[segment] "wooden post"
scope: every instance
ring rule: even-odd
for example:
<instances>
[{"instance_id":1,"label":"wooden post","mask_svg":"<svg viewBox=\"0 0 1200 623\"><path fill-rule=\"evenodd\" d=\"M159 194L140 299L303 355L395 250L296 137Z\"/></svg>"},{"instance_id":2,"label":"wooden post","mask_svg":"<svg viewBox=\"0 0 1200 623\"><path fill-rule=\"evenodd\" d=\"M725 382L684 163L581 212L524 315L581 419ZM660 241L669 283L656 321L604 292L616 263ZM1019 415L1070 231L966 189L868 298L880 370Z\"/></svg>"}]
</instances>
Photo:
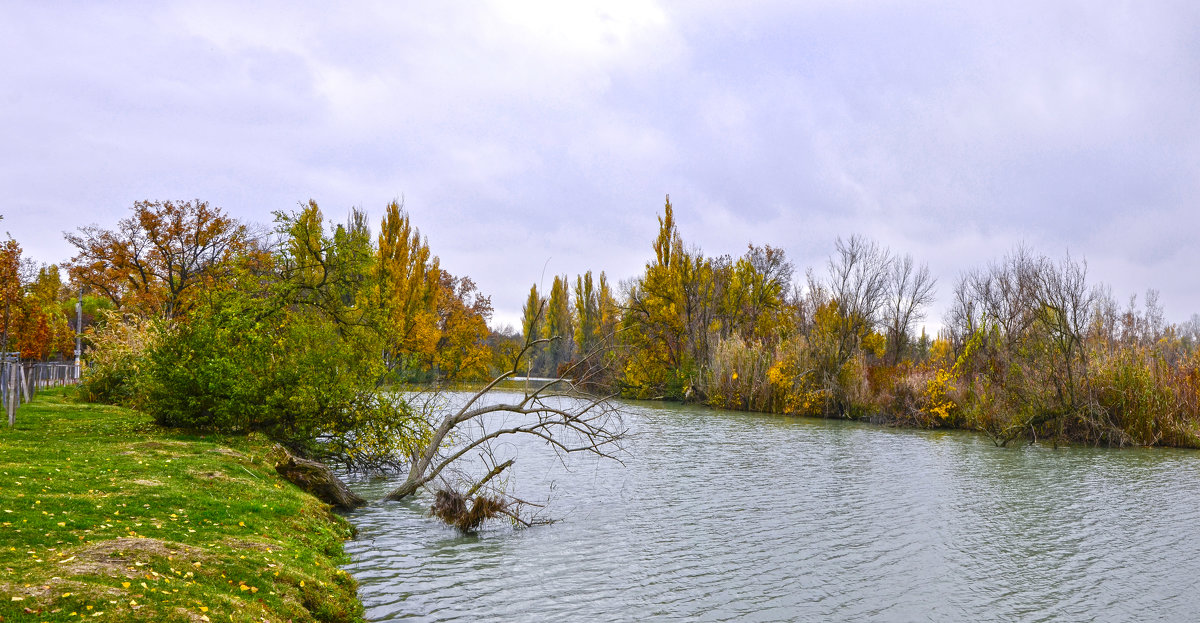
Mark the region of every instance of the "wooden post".
<instances>
[{"instance_id":1,"label":"wooden post","mask_svg":"<svg viewBox=\"0 0 1200 623\"><path fill-rule=\"evenodd\" d=\"M15 386L15 377L11 363L7 362L7 353L5 353L5 361L3 365L4 373L5 400L4 401L10 427L15 426L15 401L16 397Z\"/></svg>"},{"instance_id":2,"label":"wooden post","mask_svg":"<svg viewBox=\"0 0 1200 623\"><path fill-rule=\"evenodd\" d=\"M31 401L30 392L24 370L24 366L18 363L17 368L19 372L20 386L24 396L24 402L27 403Z\"/></svg>"}]
</instances>

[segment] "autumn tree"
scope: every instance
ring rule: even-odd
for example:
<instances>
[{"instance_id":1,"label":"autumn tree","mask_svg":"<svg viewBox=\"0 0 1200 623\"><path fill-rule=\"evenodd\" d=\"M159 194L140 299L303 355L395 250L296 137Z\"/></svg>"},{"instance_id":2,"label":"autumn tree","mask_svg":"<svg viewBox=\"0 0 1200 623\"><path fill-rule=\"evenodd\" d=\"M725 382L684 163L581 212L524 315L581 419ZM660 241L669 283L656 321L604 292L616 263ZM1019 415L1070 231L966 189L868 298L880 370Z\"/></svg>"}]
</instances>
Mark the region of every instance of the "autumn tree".
<instances>
[{"instance_id":1,"label":"autumn tree","mask_svg":"<svg viewBox=\"0 0 1200 623\"><path fill-rule=\"evenodd\" d=\"M642 398L649 398L672 394L682 395L687 373L685 364L690 348L688 342L688 326L685 308L682 274L694 272L683 267L694 263L686 255L674 217L673 208L668 196L665 203L664 214L658 218L659 232L653 243L654 257L646 266L643 276L629 283L626 294L627 308L623 317L624 335L632 349L622 379L630 394Z\"/></svg>"},{"instance_id":2,"label":"autumn tree","mask_svg":"<svg viewBox=\"0 0 1200 623\"><path fill-rule=\"evenodd\" d=\"M0 243L0 307L0 311L3 315L3 329L1 350L5 353L9 352L9 347L12 329L14 308L20 303L22 296L20 269L21 265L21 249L19 244L14 240L10 238Z\"/></svg>"},{"instance_id":3,"label":"autumn tree","mask_svg":"<svg viewBox=\"0 0 1200 623\"><path fill-rule=\"evenodd\" d=\"M601 339L600 308L598 294L594 285L591 270L577 277L575 291L574 310L575 327L574 338L577 353L589 353L598 345Z\"/></svg>"},{"instance_id":4,"label":"autumn tree","mask_svg":"<svg viewBox=\"0 0 1200 623\"><path fill-rule=\"evenodd\" d=\"M491 318L492 308L490 298L479 292L474 282L468 277L456 277L441 269L436 294L436 321L437 337L435 366L441 376L451 380L473 380L482 378L490 372L491 354L487 347L488 330L487 321Z\"/></svg>"},{"instance_id":5,"label":"autumn tree","mask_svg":"<svg viewBox=\"0 0 1200 623\"><path fill-rule=\"evenodd\" d=\"M60 302L65 293L57 265L40 266L35 278L24 287L24 295L15 307L14 324L16 343L23 359L48 360L53 353L66 358L74 349L75 330L71 326Z\"/></svg>"},{"instance_id":6,"label":"autumn tree","mask_svg":"<svg viewBox=\"0 0 1200 623\"><path fill-rule=\"evenodd\" d=\"M544 354L545 346L540 340L545 322L545 299L539 295L536 283L531 288L526 302L523 307L522 334L525 340L530 343L529 350L525 357L528 374L540 373Z\"/></svg>"},{"instance_id":7,"label":"autumn tree","mask_svg":"<svg viewBox=\"0 0 1200 623\"><path fill-rule=\"evenodd\" d=\"M793 268L782 249L769 246L758 247L750 244L746 253L733 265L726 291L726 315L731 331L739 334L745 339L773 339L781 325L781 316L784 312L786 294L791 286Z\"/></svg>"},{"instance_id":8,"label":"autumn tree","mask_svg":"<svg viewBox=\"0 0 1200 623\"><path fill-rule=\"evenodd\" d=\"M380 309L382 328L386 337L385 361L390 369L415 365L419 360L432 361L439 339L437 328L438 316L436 308L441 277L438 258L432 255L427 242L411 224L409 216L398 201L392 201L387 207L381 223L376 251L375 276L376 297Z\"/></svg>"},{"instance_id":9,"label":"autumn tree","mask_svg":"<svg viewBox=\"0 0 1200 623\"><path fill-rule=\"evenodd\" d=\"M599 316L599 334L604 339L612 339L615 334L620 321L621 308L609 283L606 275L603 270L600 274L597 293Z\"/></svg>"},{"instance_id":10,"label":"autumn tree","mask_svg":"<svg viewBox=\"0 0 1200 623\"><path fill-rule=\"evenodd\" d=\"M83 227L76 233L65 233L65 237L78 251L67 267L75 282L107 297L121 310L169 319L175 319L186 314L195 304L201 293L228 275L231 259L242 251L251 240L246 226L204 201L140 201L134 204L131 216L121 220L113 231L93 225Z\"/></svg>"}]
</instances>

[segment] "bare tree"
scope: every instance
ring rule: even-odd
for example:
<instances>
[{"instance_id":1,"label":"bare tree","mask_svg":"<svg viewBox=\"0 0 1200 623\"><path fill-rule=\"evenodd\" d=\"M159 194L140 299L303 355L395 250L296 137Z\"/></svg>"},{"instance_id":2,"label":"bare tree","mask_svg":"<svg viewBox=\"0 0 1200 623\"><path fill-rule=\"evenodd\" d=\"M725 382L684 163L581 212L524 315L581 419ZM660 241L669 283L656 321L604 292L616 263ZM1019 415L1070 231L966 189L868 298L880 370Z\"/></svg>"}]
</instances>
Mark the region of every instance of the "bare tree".
<instances>
[{"instance_id":1,"label":"bare tree","mask_svg":"<svg viewBox=\"0 0 1200 623\"><path fill-rule=\"evenodd\" d=\"M1068 254L1057 266L1048 261L1042 263L1043 269L1037 272L1037 305L1035 309L1036 316L1045 328L1059 358L1058 362L1061 367L1053 377L1061 407L1065 411L1073 412L1080 407L1080 385L1087 381L1088 367L1087 351L1084 347L1084 339L1091 320L1097 293L1087 285L1087 262L1074 262Z\"/></svg>"},{"instance_id":2,"label":"bare tree","mask_svg":"<svg viewBox=\"0 0 1200 623\"><path fill-rule=\"evenodd\" d=\"M558 337L548 339L527 340L511 369L498 376L459 405L431 415L436 423L428 443L411 457L407 480L384 497L388 500L401 500L439 480L440 486L434 513L465 530L474 529L480 519L489 515L505 514L522 523L529 523L511 510L512 503L525 504L495 487L488 489L489 495L477 495L472 508L465 505L466 499L494 483L496 478L513 464L513 459L498 461L492 451L493 441L515 436L528 436L541 439L556 452L562 454L582 453L616 459L628 430L621 413L608 395L593 395L579 389L588 379L571 379L576 370L596 370L586 365L588 358L600 356L600 350L566 370L562 376L543 381L515 395L498 393L500 384L518 374L523 356ZM486 474L467 483L467 492L463 495L443 477L453 472L462 478L465 472L452 469L456 464L479 457L490 469Z\"/></svg>"},{"instance_id":3,"label":"bare tree","mask_svg":"<svg viewBox=\"0 0 1200 623\"><path fill-rule=\"evenodd\" d=\"M876 327L880 319L880 313L887 301L889 271L893 261L889 250L875 242L854 234L845 242L839 237L835 242L836 252L828 261L828 292L837 309L838 325L836 332L836 364L839 369L855 352L863 336Z\"/></svg>"},{"instance_id":4,"label":"bare tree","mask_svg":"<svg viewBox=\"0 0 1200 623\"><path fill-rule=\"evenodd\" d=\"M1000 262L989 265L986 270L972 270L963 275L956 286L952 305L946 319L959 346L969 337L979 331L995 329L1003 344L989 344L987 348L989 357L996 357L995 349L1001 348L1008 352L1015 350L1017 343L1027 335L1030 327L1035 321L1039 275L1044 271L1048 261L1045 257L1034 255L1022 244Z\"/></svg>"},{"instance_id":5,"label":"bare tree","mask_svg":"<svg viewBox=\"0 0 1200 623\"><path fill-rule=\"evenodd\" d=\"M830 397L826 408L836 415L844 415L850 404L846 394L847 390L841 377L846 364L858 353L863 339L878 326L887 300L889 271L893 260L889 251L875 242L856 235L847 240L837 238L835 254L829 258L827 284L820 284L810 272L808 290L814 295L824 295L827 299L820 304L831 312L820 331L809 333L812 338L817 359L814 363L814 374Z\"/></svg>"},{"instance_id":6,"label":"bare tree","mask_svg":"<svg viewBox=\"0 0 1200 623\"><path fill-rule=\"evenodd\" d=\"M918 268L914 268L912 255L906 255L893 261L889 275L887 307L884 311L884 323L887 329L888 349L893 365L898 363L909 340L913 324L924 318L924 309L934 301L936 280L930 273L927 265L923 264Z\"/></svg>"}]
</instances>

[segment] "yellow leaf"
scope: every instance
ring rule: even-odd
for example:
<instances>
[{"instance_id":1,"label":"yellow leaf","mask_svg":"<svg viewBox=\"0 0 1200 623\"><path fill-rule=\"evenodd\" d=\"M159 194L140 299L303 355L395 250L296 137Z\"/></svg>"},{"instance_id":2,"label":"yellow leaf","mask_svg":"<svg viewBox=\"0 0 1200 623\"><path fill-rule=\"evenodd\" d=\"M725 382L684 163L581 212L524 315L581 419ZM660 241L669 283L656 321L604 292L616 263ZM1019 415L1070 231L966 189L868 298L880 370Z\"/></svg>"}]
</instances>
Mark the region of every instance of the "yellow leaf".
<instances>
[{"instance_id":1,"label":"yellow leaf","mask_svg":"<svg viewBox=\"0 0 1200 623\"><path fill-rule=\"evenodd\" d=\"M122 587L128 589L130 586L130 582L122 582Z\"/></svg>"}]
</instances>

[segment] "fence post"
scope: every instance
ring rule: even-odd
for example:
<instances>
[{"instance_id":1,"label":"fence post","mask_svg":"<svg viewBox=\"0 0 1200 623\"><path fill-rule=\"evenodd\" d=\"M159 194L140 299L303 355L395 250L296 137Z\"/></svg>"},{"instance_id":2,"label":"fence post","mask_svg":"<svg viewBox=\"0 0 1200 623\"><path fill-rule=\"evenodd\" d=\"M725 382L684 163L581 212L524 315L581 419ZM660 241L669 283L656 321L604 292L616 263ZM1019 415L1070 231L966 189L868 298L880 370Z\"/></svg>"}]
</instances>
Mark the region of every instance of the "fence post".
<instances>
[{"instance_id":1,"label":"fence post","mask_svg":"<svg viewBox=\"0 0 1200 623\"><path fill-rule=\"evenodd\" d=\"M12 364L5 360L4 365L5 379L4 377L5 395L5 408L7 412L9 424L10 428L15 425L15 411L16 389L15 385L16 377L14 373Z\"/></svg>"},{"instance_id":2,"label":"fence post","mask_svg":"<svg viewBox=\"0 0 1200 623\"><path fill-rule=\"evenodd\" d=\"M20 376L20 385L24 398L24 402L26 403L30 402L31 398L24 369L24 365L18 363L17 369L18 368Z\"/></svg>"}]
</instances>

